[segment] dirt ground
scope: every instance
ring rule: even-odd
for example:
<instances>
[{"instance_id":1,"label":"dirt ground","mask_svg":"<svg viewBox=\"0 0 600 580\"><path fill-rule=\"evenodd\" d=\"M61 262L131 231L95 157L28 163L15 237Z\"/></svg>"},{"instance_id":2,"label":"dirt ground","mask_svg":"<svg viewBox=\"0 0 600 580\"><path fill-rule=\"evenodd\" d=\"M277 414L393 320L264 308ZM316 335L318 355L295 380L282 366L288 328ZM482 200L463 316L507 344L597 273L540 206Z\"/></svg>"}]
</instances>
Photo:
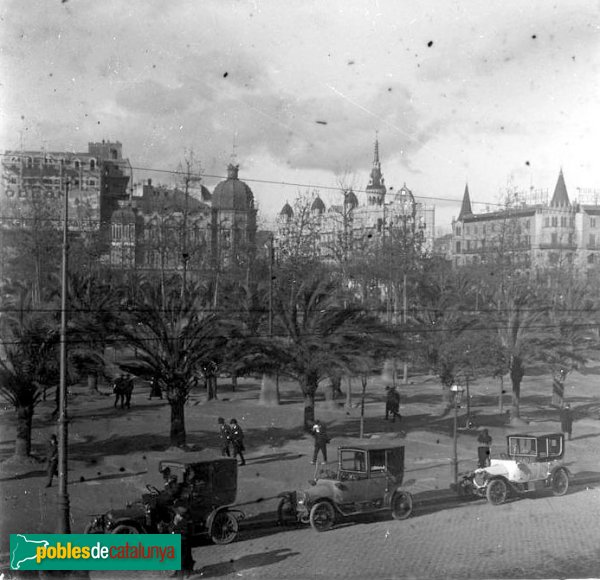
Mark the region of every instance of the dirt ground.
<instances>
[{"instance_id":1,"label":"dirt ground","mask_svg":"<svg viewBox=\"0 0 600 580\"><path fill-rule=\"evenodd\" d=\"M108 387L101 387L102 395L90 395L84 386L73 386L69 400L69 490L73 532L81 532L93 515L138 499L147 484L162 485L156 464L162 459L194 460L218 454L217 417L237 418L245 433L247 465L239 469L237 504L241 506L249 524L274 519L280 491L305 488L316 472L311 463L312 439L302 432L303 403L298 387L292 383L281 383L281 405L273 408L259 405L260 379L242 379L234 393L229 383L221 381L218 400L208 402L202 391L192 393L185 415L190 452L169 448L170 407L165 400L148 400L149 387L142 382L135 386L131 410L114 409ZM407 385L400 384L402 421L393 423L383 419L387 381L380 377L371 379L367 388L364 429L366 436L395 438L406 445L406 487L415 493L448 489L451 482L451 468L453 413L442 415L441 388L433 376L410 377ZM6 561L10 533L39 533L57 530L57 487L46 488L45 464L16 464L10 459L14 448L15 414L11 407L0 410L0 560ZM551 377L544 375L526 377L522 386L522 416L528 424L508 426L506 413L498 413L499 383L491 379L475 381L470 385L471 414L477 426L488 428L493 438L492 455L505 451L505 435L510 432L558 432L558 410L551 407ZM600 434L600 375L593 369L584 374L574 373L568 377L566 397L574 412L573 441L567 444L567 465L580 478L600 476L600 448L595 444ZM359 380L353 380L353 406L346 407L344 398L332 404L317 397L316 415L327 424L332 441L329 447L329 467L335 466L336 446L358 437L360 427ZM57 430L50 416L54 402L45 401L36 410L33 432L33 452L42 458L49 435ZM475 467L477 455L476 430L460 430L458 452L461 471ZM466 404L459 411L459 426L465 425ZM505 395L504 412L510 407L510 395Z\"/></svg>"}]
</instances>

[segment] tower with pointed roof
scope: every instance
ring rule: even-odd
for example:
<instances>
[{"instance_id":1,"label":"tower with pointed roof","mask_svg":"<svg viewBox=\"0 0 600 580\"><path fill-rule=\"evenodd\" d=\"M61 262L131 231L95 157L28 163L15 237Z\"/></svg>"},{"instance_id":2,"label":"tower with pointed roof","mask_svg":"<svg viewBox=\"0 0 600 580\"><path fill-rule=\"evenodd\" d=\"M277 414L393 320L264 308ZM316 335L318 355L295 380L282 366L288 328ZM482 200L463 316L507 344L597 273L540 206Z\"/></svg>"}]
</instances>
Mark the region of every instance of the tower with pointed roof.
<instances>
[{"instance_id":1,"label":"tower with pointed roof","mask_svg":"<svg viewBox=\"0 0 600 580\"><path fill-rule=\"evenodd\" d=\"M382 174L379 156L379 146L378 137L376 137L374 148L374 155L372 168L370 174L370 178L369 183L366 188L367 205L372 206L382 206L385 200L386 188L384 179Z\"/></svg>"},{"instance_id":2,"label":"tower with pointed roof","mask_svg":"<svg viewBox=\"0 0 600 580\"><path fill-rule=\"evenodd\" d=\"M462 203L458 219L457 217L458 221L462 220L464 217L473 215L471 204L470 196L468 186L466 183L463 197Z\"/></svg>"}]
</instances>

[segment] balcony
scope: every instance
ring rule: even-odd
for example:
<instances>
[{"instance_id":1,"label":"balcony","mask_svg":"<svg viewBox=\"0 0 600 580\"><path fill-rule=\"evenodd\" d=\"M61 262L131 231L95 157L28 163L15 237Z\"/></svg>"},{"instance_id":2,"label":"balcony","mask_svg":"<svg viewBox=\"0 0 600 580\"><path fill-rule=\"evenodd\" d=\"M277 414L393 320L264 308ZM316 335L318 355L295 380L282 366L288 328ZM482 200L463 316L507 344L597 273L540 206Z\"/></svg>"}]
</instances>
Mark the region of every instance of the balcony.
<instances>
[{"instance_id":1,"label":"balcony","mask_svg":"<svg viewBox=\"0 0 600 580\"><path fill-rule=\"evenodd\" d=\"M565 241L567 242L539 242L539 249L544 250L569 250L573 251L577 249L577 245L575 242L571 242Z\"/></svg>"}]
</instances>

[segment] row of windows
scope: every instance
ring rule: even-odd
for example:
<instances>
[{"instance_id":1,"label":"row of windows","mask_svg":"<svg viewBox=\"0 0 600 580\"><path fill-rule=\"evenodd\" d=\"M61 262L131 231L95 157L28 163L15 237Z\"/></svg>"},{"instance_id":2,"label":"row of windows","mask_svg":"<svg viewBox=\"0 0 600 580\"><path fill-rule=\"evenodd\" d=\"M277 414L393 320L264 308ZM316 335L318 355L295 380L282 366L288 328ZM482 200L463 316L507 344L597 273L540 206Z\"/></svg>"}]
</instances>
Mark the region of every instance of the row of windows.
<instances>
[{"instance_id":1,"label":"row of windows","mask_svg":"<svg viewBox=\"0 0 600 580\"><path fill-rule=\"evenodd\" d=\"M86 179L73 178L69 180L71 187L95 187L98 185L98 181L92 178ZM47 176L42 178L41 183L47 187L61 187L65 180L59 176ZM32 184L39 183L39 178L36 177L32 178L24 177L22 180L24 186L31 186ZM19 179L16 175L11 175L8 180L10 185L16 185L19 183Z\"/></svg>"},{"instance_id":2,"label":"row of windows","mask_svg":"<svg viewBox=\"0 0 600 580\"><path fill-rule=\"evenodd\" d=\"M544 227L559 227L559 220L558 216L546 216L544 219ZM571 227L571 228L575 227L575 217L560 216L560 227Z\"/></svg>"},{"instance_id":3,"label":"row of windows","mask_svg":"<svg viewBox=\"0 0 600 580\"><path fill-rule=\"evenodd\" d=\"M19 157L13 156L9 162L13 165L19 165L22 163L25 167L29 168L47 166L57 166L62 164L65 166L73 166L75 169L89 167L93 172L97 167L97 160L93 158L82 160L78 158L55 158L51 156L37 157L25 156L27 157Z\"/></svg>"}]
</instances>

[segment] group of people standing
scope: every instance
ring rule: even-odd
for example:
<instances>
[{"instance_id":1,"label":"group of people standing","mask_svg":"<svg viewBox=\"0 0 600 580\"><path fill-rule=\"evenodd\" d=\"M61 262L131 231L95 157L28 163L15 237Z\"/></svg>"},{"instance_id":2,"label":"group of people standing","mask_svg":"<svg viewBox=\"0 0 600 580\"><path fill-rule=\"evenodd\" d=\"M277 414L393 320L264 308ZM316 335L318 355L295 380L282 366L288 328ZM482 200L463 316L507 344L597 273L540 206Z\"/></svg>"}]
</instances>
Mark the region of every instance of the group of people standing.
<instances>
[{"instance_id":1,"label":"group of people standing","mask_svg":"<svg viewBox=\"0 0 600 580\"><path fill-rule=\"evenodd\" d=\"M131 406L131 400L134 387L134 378L126 374L122 374L113 380L113 392L115 395L114 407L116 408L120 401L120 408L124 410L125 406L129 410Z\"/></svg>"},{"instance_id":2,"label":"group of people standing","mask_svg":"<svg viewBox=\"0 0 600 580\"><path fill-rule=\"evenodd\" d=\"M244 434L242 429L235 418L231 419L229 424L226 424L224 417L218 417L219 433L219 437L222 456L231 457L233 451L233 458L235 458L239 455L240 461L239 465L243 467L246 463L243 453L245 451L244 440Z\"/></svg>"}]
</instances>

